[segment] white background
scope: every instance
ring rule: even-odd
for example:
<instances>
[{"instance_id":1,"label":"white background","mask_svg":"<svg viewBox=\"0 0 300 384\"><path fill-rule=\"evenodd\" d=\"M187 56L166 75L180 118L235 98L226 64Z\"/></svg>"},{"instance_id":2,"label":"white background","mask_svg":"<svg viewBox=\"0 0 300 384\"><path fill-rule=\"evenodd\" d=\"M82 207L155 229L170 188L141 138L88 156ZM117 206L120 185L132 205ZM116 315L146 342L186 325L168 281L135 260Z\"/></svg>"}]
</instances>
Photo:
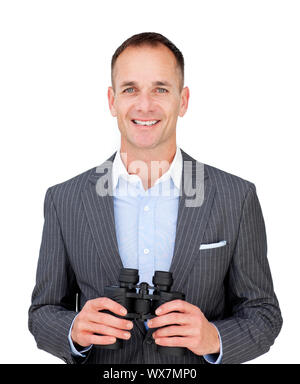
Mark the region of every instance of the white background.
<instances>
[{"instance_id":1,"label":"white background","mask_svg":"<svg viewBox=\"0 0 300 384\"><path fill-rule=\"evenodd\" d=\"M299 233L299 167L300 43L300 12L299 1L241 1L179 1L175 0L127 1L9 1L0 1L0 68L1 184L0 215L1 219L0 318L1 345L0 363L61 363L59 359L37 348L33 337L27 329L27 315L34 283L43 224L43 205L46 189L50 186L66 180L103 162L118 148L120 138L116 121L110 114L107 101L107 88L110 84L110 60L115 49L126 39L136 33L151 31L162 33L177 45L184 55L186 64L186 83L190 88L191 98L188 112L178 123L178 145L196 159L234 174L255 183L265 218L268 240L268 255L276 291L282 310L285 325L271 350L250 363L299 363L300 274Z\"/></svg>"}]
</instances>

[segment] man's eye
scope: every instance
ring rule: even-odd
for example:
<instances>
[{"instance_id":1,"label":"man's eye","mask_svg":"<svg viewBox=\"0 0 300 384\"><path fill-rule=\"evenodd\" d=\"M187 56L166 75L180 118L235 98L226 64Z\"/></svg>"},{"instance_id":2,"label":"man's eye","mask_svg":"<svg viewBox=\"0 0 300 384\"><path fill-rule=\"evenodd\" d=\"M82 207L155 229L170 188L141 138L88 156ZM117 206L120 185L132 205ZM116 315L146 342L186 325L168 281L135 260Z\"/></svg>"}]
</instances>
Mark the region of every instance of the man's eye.
<instances>
[{"instance_id":1,"label":"man's eye","mask_svg":"<svg viewBox=\"0 0 300 384\"><path fill-rule=\"evenodd\" d=\"M162 88L157 88L158 93L167 93L168 91L166 89Z\"/></svg>"},{"instance_id":2,"label":"man's eye","mask_svg":"<svg viewBox=\"0 0 300 384\"><path fill-rule=\"evenodd\" d=\"M130 87L132 88L128 88L123 91L125 93L132 93L134 90L134 88Z\"/></svg>"}]
</instances>

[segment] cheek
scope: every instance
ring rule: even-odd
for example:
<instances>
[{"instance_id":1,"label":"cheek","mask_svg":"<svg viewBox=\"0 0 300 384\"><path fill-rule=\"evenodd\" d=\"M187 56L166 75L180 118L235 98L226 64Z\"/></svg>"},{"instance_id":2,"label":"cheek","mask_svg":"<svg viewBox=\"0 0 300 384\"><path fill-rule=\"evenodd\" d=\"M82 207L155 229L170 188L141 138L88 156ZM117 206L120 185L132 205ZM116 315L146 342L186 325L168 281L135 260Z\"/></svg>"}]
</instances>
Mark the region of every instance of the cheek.
<instances>
[{"instance_id":1,"label":"cheek","mask_svg":"<svg viewBox=\"0 0 300 384\"><path fill-rule=\"evenodd\" d=\"M124 119L129 112L132 107L132 103L129 102L131 101L125 100L117 100L119 101L115 103L115 107L117 115L119 118Z\"/></svg>"},{"instance_id":2,"label":"cheek","mask_svg":"<svg viewBox=\"0 0 300 384\"><path fill-rule=\"evenodd\" d=\"M175 100L169 100L171 101L162 106L167 116L173 119L175 119L177 118L180 111L180 104L177 99Z\"/></svg>"},{"instance_id":3,"label":"cheek","mask_svg":"<svg viewBox=\"0 0 300 384\"><path fill-rule=\"evenodd\" d=\"M177 121L178 117L178 111L173 109L171 110L170 110L166 112L166 116L168 121L173 124L174 123Z\"/></svg>"}]
</instances>

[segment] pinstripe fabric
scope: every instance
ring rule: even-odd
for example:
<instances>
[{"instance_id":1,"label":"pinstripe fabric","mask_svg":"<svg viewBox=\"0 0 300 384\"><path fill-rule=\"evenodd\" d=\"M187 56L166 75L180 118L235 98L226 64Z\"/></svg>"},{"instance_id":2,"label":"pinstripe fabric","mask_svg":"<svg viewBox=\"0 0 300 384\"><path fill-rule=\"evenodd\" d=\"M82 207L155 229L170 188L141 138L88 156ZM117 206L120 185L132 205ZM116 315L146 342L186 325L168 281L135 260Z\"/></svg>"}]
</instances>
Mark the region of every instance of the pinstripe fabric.
<instances>
[{"instance_id":1,"label":"pinstripe fabric","mask_svg":"<svg viewBox=\"0 0 300 384\"><path fill-rule=\"evenodd\" d=\"M173 290L185 292L187 301L199 307L207 318L216 325L222 338L223 348L223 363L241 363L254 358L268 351L281 329L282 319L272 280L267 258L267 247L264 221L254 184L213 167L204 165L204 183L199 187L204 189L204 203L199 207L186 207L186 200L189 195L182 186L179 204L174 253L170 269L174 278ZM141 323L135 322L131 338L124 342L124 349L117 351L101 350L93 346L86 359L76 360L71 355L67 337L69 329L76 312L75 297L79 293L79 311L87 300L103 296L105 286L117 283L119 270L122 266L117 244L112 195L103 197L97 195L95 187L98 179L105 175L98 172L100 168L94 168L63 183L50 187L46 193L44 207L45 218L35 285L32 296L32 304L29 310L29 328L36 340L38 347L47 351L69 363L172 363L205 363L204 359L188 351L183 358L160 355L151 341L151 330L146 331ZM190 172L183 167L182 184L188 179L191 188L195 183L196 161L182 150L183 161L189 161L193 164ZM199 250L200 244L216 243L226 239L226 246ZM115 153L106 163L109 173Z\"/></svg>"}]
</instances>

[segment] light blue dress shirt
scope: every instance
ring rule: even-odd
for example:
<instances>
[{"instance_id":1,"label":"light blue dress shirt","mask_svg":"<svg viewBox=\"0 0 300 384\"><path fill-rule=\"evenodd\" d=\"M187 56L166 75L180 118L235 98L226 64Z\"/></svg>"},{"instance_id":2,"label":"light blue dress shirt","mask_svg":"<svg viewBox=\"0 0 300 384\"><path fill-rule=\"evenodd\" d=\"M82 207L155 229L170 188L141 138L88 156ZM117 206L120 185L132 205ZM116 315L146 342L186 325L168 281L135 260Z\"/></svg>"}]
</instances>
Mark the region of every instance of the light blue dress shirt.
<instances>
[{"instance_id":1,"label":"light blue dress shirt","mask_svg":"<svg viewBox=\"0 0 300 384\"><path fill-rule=\"evenodd\" d=\"M133 268L139 270L139 283L146 282L151 285L154 271L169 271L173 255L175 242L182 167L182 155L178 146L175 156L168 170L157 180L153 186L145 191L141 179L138 175L129 174L121 159L120 151L117 152L113 163L112 174L114 202L114 209L116 232L119 252L124 268ZM75 349L70 336L72 325L69 334L70 346L73 354L84 357L84 353L91 348L91 346L79 352ZM220 363L222 356L222 352L218 355L208 355L204 356L209 363Z\"/></svg>"},{"instance_id":2,"label":"light blue dress shirt","mask_svg":"<svg viewBox=\"0 0 300 384\"><path fill-rule=\"evenodd\" d=\"M175 241L180 186L182 163L181 150L177 150L176 154L168 171L160 178L155 182L154 186L145 191L139 176L135 175L129 175L118 153L113 166L113 175L114 209L118 247L124 268L133 268L139 270L140 283L145 281L152 286L152 278L155 270L165 271L169 271L174 249Z\"/></svg>"}]
</instances>

